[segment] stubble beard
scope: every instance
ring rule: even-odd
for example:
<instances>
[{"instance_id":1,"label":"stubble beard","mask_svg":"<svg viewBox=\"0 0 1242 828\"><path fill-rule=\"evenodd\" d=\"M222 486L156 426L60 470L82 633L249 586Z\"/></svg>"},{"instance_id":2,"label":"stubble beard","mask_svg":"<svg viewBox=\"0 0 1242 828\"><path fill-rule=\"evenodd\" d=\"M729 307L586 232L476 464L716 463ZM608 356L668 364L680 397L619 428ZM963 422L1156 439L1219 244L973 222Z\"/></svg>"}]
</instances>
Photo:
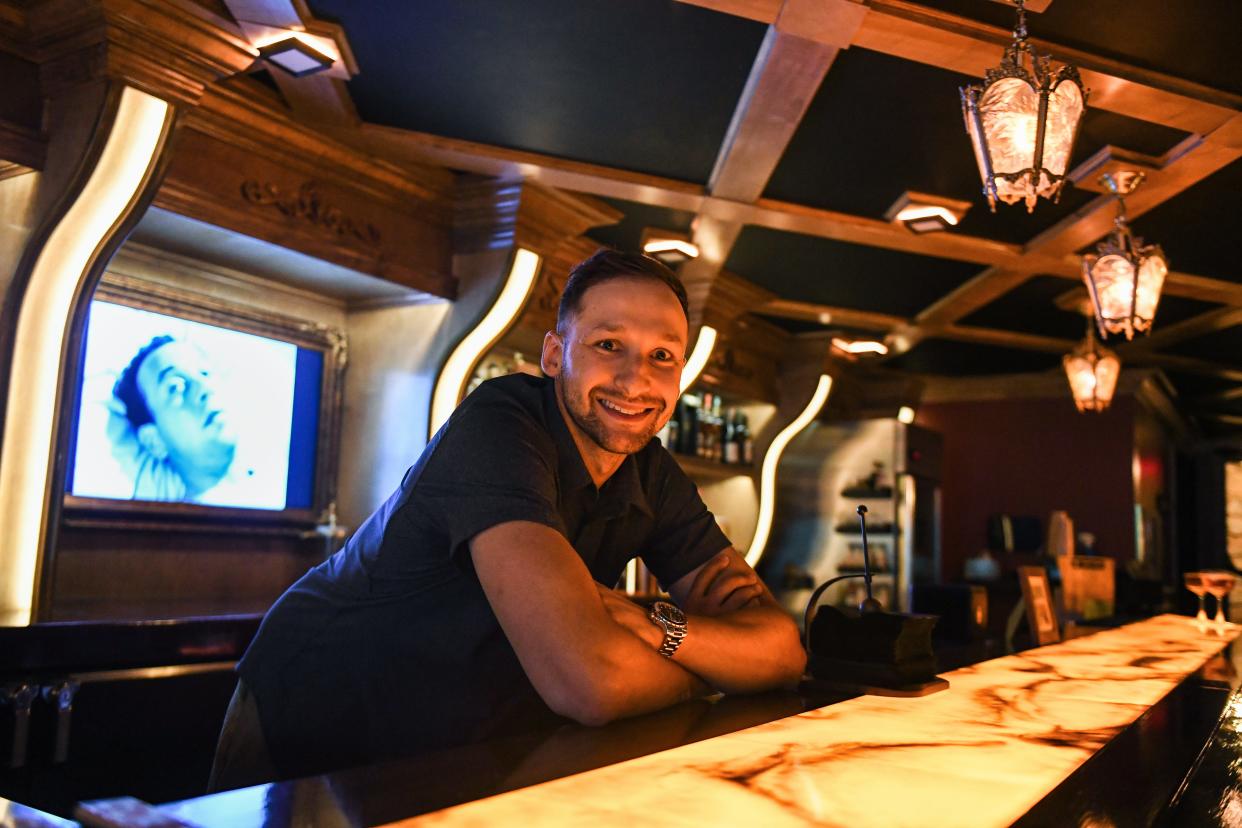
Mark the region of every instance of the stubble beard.
<instances>
[{"instance_id":1,"label":"stubble beard","mask_svg":"<svg viewBox=\"0 0 1242 828\"><path fill-rule=\"evenodd\" d=\"M578 403L577 397L568 393L565 382L559 376L555 382L555 387L566 410L577 427L602 449L613 454L624 455L634 454L642 450L650 441L659 429L661 415L665 406L658 404L653 421L642 433L619 433L609 429L592 408L591 395L586 395L585 409Z\"/></svg>"}]
</instances>

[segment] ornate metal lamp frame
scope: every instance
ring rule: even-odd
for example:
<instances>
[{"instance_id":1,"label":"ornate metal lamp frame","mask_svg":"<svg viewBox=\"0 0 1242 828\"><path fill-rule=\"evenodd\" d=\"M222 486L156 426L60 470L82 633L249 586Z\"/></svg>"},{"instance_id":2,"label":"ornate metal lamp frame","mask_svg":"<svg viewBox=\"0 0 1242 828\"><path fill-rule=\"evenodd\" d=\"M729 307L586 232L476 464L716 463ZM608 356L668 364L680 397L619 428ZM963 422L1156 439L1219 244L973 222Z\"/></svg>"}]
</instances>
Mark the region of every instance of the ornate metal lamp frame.
<instances>
[{"instance_id":1,"label":"ornate metal lamp frame","mask_svg":"<svg viewBox=\"0 0 1242 828\"><path fill-rule=\"evenodd\" d=\"M1086 338L1072 351L1063 357L1063 365L1075 404L1080 413L1091 412L1101 412L1107 409L1112 401L1120 374L1120 360L1114 352L1102 346L1095 337L1093 326L1090 317L1087 321ZM1090 397L1079 397L1074 382L1073 364L1084 360L1090 365L1094 379ZM1112 387L1106 397L1099 393L1100 384L1099 379L1100 364L1108 360L1113 361L1117 366Z\"/></svg>"},{"instance_id":2,"label":"ornate metal lamp frame","mask_svg":"<svg viewBox=\"0 0 1242 828\"><path fill-rule=\"evenodd\" d=\"M1145 173L1138 171L1121 171L1102 175L1099 181L1116 196L1118 205L1113 230L1097 247L1095 253L1083 255L1082 274L1090 296L1098 328L1102 337L1123 332L1129 340L1137 333L1150 331L1159 301L1159 289L1149 317L1139 316L1137 305L1140 282L1141 266L1149 259L1158 257L1164 264L1167 272L1167 258L1159 244L1144 244L1142 238L1134 235L1128 224L1124 198L1134 192L1145 179ZM1109 255L1117 255L1127 260L1133 268L1133 282L1131 288L1130 313L1123 318L1105 318L1093 271L1098 261Z\"/></svg>"},{"instance_id":3,"label":"ornate metal lamp frame","mask_svg":"<svg viewBox=\"0 0 1242 828\"><path fill-rule=\"evenodd\" d=\"M980 99L993 84L1005 78L1017 78L1025 82L1038 96L1036 137L1031 166L1016 172L1002 173L998 176L1012 183L1025 179L1038 183L1041 175L1046 176L1053 186L1050 198L1054 203L1058 201L1065 182L1065 174L1055 175L1043 167L1044 144L1047 121L1049 96L1063 82L1071 82L1078 86L1085 112L1088 94L1075 67L1067 64L1050 73L1050 55L1038 55L1029 44L1025 17L1024 0L1015 0L1017 19L1011 43L1007 46L1000 65L987 71L983 85L973 84L959 89L968 136L979 142L977 151L984 193L987 197L991 211L995 213L998 194L991 152L979 109ZM1082 117L1080 112L1067 151L1067 166L1077 139ZM1028 194L1025 200L1029 212L1033 211L1038 194ZM1029 58L1031 69L1027 69L1022 62L1022 54Z\"/></svg>"}]
</instances>

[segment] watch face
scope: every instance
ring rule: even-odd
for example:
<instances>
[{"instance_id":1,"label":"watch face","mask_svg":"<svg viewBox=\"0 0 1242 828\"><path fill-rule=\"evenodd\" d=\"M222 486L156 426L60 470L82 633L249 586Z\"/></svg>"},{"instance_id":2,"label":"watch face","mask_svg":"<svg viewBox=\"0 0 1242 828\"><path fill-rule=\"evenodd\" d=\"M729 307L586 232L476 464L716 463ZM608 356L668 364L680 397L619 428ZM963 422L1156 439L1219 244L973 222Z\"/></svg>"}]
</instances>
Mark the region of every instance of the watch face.
<instances>
[{"instance_id":1,"label":"watch face","mask_svg":"<svg viewBox=\"0 0 1242 828\"><path fill-rule=\"evenodd\" d=\"M686 620L684 613L675 605L670 603L661 601L656 603L653 608L658 617L666 621L676 624L684 624Z\"/></svg>"}]
</instances>

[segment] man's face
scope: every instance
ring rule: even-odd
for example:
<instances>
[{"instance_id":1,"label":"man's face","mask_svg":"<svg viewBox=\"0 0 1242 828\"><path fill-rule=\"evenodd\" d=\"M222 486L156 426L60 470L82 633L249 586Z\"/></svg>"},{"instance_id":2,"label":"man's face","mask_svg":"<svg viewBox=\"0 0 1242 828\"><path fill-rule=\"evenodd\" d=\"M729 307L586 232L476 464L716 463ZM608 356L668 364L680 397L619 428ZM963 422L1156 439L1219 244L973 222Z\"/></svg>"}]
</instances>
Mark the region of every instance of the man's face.
<instances>
[{"instance_id":1,"label":"man's face","mask_svg":"<svg viewBox=\"0 0 1242 828\"><path fill-rule=\"evenodd\" d=\"M614 455L632 454L642 449L671 416L678 396L688 337L688 322L674 293L665 285L652 279L618 278L593 286L583 295L580 309L559 335L551 333L544 338L543 371L555 378L557 391L578 437L585 436L590 442L577 439L581 449L598 449Z\"/></svg>"},{"instance_id":2,"label":"man's face","mask_svg":"<svg viewBox=\"0 0 1242 828\"><path fill-rule=\"evenodd\" d=\"M236 449L236 438L214 393L212 373L205 357L197 348L176 341L160 347L148 355L139 366L137 382L170 457L183 474L223 475L231 463Z\"/></svg>"}]
</instances>

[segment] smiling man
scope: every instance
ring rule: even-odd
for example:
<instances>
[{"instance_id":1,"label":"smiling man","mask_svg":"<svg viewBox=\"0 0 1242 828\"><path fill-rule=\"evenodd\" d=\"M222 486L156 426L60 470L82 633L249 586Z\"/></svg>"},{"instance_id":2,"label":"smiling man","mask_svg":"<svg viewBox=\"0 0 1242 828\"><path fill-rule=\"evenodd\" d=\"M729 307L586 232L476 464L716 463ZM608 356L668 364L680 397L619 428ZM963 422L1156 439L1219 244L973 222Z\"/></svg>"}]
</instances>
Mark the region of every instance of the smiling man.
<instances>
[{"instance_id":1,"label":"smiling man","mask_svg":"<svg viewBox=\"0 0 1242 828\"><path fill-rule=\"evenodd\" d=\"M460 405L387 501L336 555L304 576L273 606L239 668L239 685L222 732L211 787L223 789L475 741L563 717L592 725L661 708L709 691L748 692L794 683L805 665L796 627L723 534L675 460L652 438L673 413L689 340L685 290L670 271L648 257L601 251L573 269L562 297L555 331L545 334L541 378L515 374L484 383ZM637 554L657 576L673 600L642 607L611 588Z\"/></svg>"}]
</instances>

